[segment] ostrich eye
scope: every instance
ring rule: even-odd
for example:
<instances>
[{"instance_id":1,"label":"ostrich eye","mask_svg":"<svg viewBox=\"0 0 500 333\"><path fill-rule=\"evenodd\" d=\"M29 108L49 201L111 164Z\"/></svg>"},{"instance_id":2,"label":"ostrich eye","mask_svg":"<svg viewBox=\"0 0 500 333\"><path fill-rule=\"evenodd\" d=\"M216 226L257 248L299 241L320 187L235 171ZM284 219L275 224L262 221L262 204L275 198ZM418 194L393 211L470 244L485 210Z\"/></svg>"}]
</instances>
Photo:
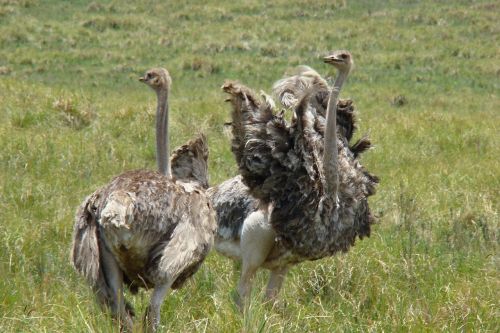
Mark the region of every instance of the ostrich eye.
<instances>
[{"instance_id":1,"label":"ostrich eye","mask_svg":"<svg viewBox=\"0 0 500 333\"><path fill-rule=\"evenodd\" d=\"M343 59L347 59L348 58L347 54L341 54L341 58Z\"/></svg>"},{"instance_id":2,"label":"ostrich eye","mask_svg":"<svg viewBox=\"0 0 500 333\"><path fill-rule=\"evenodd\" d=\"M146 78L146 79L150 80L152 78L152 74L151 73L147 73Z\"/></svg>"}]
</instances>

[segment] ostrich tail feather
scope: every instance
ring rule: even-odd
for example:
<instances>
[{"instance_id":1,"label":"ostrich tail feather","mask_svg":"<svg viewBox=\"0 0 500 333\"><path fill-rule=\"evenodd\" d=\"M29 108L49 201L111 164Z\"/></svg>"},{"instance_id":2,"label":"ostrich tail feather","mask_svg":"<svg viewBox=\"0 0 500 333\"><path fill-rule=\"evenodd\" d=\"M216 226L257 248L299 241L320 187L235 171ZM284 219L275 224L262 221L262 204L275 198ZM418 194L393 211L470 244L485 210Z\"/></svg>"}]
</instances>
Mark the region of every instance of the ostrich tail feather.
<instances>
[{"instance_id":1,"label":"ostrich tail feather","mask_svg":"<svg viewBox=\"0 0 500 333\"><path fill-rule=\"evenodd\" d=\"M173 178L186 182L193 182L199 185L203 188L208 188L208 157L209 153L207 140L204 134L200 134L197 138L191 140L186 144L179 147L173 152L171 159L171 170Z\"/></svg>"},{"instance_id":2,"label":"ostrich tail feather","mask_svg":"<svg viewBox=\"0 0 500 333\"><path fill-rule=\"evenodd\" d=\"M99 235L98 226L95 217L91 211L92 201L93 196L88 196L79 207L75 216L75 220L71 258L72 263L76 270L78 272L86 278L93 287L99 284L100 273L100 258Z\"/></svg>"}]
</instances>

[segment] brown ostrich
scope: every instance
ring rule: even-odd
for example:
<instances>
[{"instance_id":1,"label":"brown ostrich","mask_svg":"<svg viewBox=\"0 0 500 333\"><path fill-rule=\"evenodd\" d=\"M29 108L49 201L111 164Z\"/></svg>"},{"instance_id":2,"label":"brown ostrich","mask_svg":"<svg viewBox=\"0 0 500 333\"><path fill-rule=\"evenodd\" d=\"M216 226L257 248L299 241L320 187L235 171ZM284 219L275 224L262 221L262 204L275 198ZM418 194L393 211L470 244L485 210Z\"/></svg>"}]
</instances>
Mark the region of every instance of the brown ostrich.
<instances>
[{"instance_id":1,"label":"brown ostrich","mask_svg":"<svg viewBox=\"0 0 500 333\"><path fill-rule=\"evenodd\" d=\"M203 135L176 149L172 155L170 171L168 156L168 97L171 80L167 70L160 68L148 70L140 79L157 93L156 134L158 171L140 170L124 172L86 198L77 210L75 224L71 259L76 270L85 277L93 288L101 305L110 307L111 311L125 330L132 330L133 308L124 300L123 285L128 286L133 293L140 287L154 288L149 306L145 315L145 324L148 330L155 331L159 325L161 305L169 289L179 289L186 280L197 271L212 246L216 226L215 215L205 191L208 186L207 173L208 147Z\"/></svg>"},{"instance_id":2,"label":"brown ostrich","mask_svg":"<svg viewBox=\"0 0 500 333\"><path fill-rule=\"evenodd\" d=\"M233 134L232 147L242 174L208 191L218 215L219 230L216 239L216 250L229 257L242 260L242 272L238 290L242 301L250 291L252 278L259 267L270 268L271 274L266 293L267 298L274 298L279 290L287 270L293 264L306 260L313 260L333 255L338 251L346 251L354 242L356 238L369 235L370 225L373 221L366 198L373 193L378 179L363 169L356 156L371 146L369 140L364 138L349 149L348 144L354 129L351 101L339 103L340 114L336 113L338 95L352 65L352 57L348 51L338 51L324 59L340 71L331 92L326 85L302 85L307 92L295 105L295 121L289 126L282 117L274 115L271 103L259 101L251 90L235 82L227 82L222 88L229 94L233 109ZM291 101L290 107L300 90L287 89L287 101ZM307 81L322 82L308 72ZM291 77L289 82L280 82L282 87L291 85L296 78ZM336 118L342 113L341 121L337 131ZM232 218L240 214L247 218ZM250 194L259 200L252 199Z\"/></svg>"}]
</instances>

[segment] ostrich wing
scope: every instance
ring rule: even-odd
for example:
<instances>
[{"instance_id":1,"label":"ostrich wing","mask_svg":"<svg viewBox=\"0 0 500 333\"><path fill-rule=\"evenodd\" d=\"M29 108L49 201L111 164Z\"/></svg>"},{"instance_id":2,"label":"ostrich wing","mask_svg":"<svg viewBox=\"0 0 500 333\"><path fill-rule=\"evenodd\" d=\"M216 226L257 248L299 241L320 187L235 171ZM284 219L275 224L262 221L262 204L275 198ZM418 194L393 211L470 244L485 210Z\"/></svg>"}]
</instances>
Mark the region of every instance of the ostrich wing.
<instances>
[{"instance_id":1,"label":"ostrich wing","mask_svg":"<svg viewBox=\"0 0 500 333\"><path fill-rule=\"evenodd\" d=\"M227 81L221 88L230 95L228 100L232 105L232 151L235 157L244 182L249 188L252 195L266 202L270 201L272 189L278 186L287 170L297 167L298 158L290 151L291 146L289 128L285 120L281 117L274 115L271 103L260 101L252 90L234 81Z\"/></svg>"}]
</instances>

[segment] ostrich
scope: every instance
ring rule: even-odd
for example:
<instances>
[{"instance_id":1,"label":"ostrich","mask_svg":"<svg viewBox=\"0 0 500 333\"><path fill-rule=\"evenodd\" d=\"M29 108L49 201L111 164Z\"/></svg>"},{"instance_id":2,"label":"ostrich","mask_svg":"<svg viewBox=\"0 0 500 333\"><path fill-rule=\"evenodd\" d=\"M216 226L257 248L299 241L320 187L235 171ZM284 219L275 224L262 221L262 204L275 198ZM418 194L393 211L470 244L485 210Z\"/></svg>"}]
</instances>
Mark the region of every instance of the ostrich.
<instances>
[{"instance_id":1,"label":"ostrich","mask_svg":"<svg viewBox=\"0 0 500 333\"><path fill-rule=\"evenodd\" d=\"M368 236L373 219L368 206L367 197L373 193L378 179L363 168L357 159L359 154L371 146L367 138L360 139L350 150L347 145L352 136L354 125L352 114L352 101L337 103L338 94L352 65L352 56L346 51L338 51L324 59L340 71L326 104L324 91L329 89L323 84L302 87L310 90L296 105L296 122L289 127L280 116L273 115L271 104L259 102L250 90L234 82L227 82L222 88L231 95L230 100L233 105L233 147L242 175L229 180L208 192L217 211L219 227L215 246L218 251L231 258L242 260L242 271L238 289L240 306L250 291L252 278L259 267L269 268L271 272L265 296L271 300L276 297L289 267L304 260L312 260L331 255L340 250L345 251L353 244L356 237ZM338 146L335 120L339 115L343 115L338 131L339 139ZM292 101L298 91L287 89L287 101ZM291 77L288 82L280 81L282 87L290 86L290 82L298 77ZM325 122L323 116L327 108L327 127L317 125ZM339 154L322 154L326 148ZM235 219L235 211L247 217ZM334 104L343 112L336 115ZM307 80L312 77L309 70ZM251 198L250 193L260 200ZM333 163L336 156L339 163ZM313 78L313 82L322 82Z\"/></svg>"},{"instance_id":2,"label":"ostrich","mask_svg":"<svg viewBox=\"0 0 500 333\"><path fill-rule=\"evenodd\" d=\"M247 253L250 257L243 261L249 263L257 245L253 243L254 239L247 236L253 234L248 232L247 223L245 230L245 242L241 243L244 221L249 215L259 209L259 200L250 195L249 189L243 182L241 174L223 182L217 186L209 188L207 192L217 213L218 228L215 240L215 247L218 252L234 260L242 260L242 253ZM337 118L338 130L343 140L350 141L356 128L356 122L352 100L339 100L337 106ZM271 272L265 298L273 299L278 292L288 267L276 269L270 268ZM320 86L314 97L318 103L317 123L324 123L324 115L327 107L328 97ZM349 148L355 159L363 152L371 147L368 138L364 137ZM298 90L287 89L285 97L289 103L288 107L293 107L293 103L297 102L297 97L304 93L304 89L313 88L309 85L300 85ZM239 289L243 289L248 285L248 281L257 269L260 259L255 259L252 269L246 269L249 271ZM301 73L279 81L285 85L295 85L296 80L302 80ZM264 230L263 234L265 238L275 238L275 233L269 225L262 224ZM262 257L266 255L266 247L262 248L258 254ZM237 304L242 306L240 297ZM323 87L328 93L328 85ZM266 267L265 260L261 267ZM279 98L284 106L283 99ZM324 126L319 128L324 130ZM260 237L252 237L258 239Z\"/></svg>"},{"instance_id":3,"label":"ostrich","mask_svg":"<svg viewBox=\"0 0 500 333\"><path fill-rule=\"evenodd\" d=\"M134 293L141 287L154 288L149 306L146 311L144 323L149 330L155 331L159 325L161 305L169 289L177 289L197 271L212 246L216 226L215 215L205 191L208 187L207 168L208 151L206 138L202 135L175 150L172 155L170 167L168 157L168 97L171 80L168 71L162 68L153 68L139 79L153 89L157 96L156 130L157 160L159 171L139 170L126 172L112 179L110 183L98 189L83 201L76 213L71 259L75 269L87 279L102 306L109 306L113 315L125 330L132 330L134 311L124 298L123 283Z\"/></svg>"}]
</instances>

